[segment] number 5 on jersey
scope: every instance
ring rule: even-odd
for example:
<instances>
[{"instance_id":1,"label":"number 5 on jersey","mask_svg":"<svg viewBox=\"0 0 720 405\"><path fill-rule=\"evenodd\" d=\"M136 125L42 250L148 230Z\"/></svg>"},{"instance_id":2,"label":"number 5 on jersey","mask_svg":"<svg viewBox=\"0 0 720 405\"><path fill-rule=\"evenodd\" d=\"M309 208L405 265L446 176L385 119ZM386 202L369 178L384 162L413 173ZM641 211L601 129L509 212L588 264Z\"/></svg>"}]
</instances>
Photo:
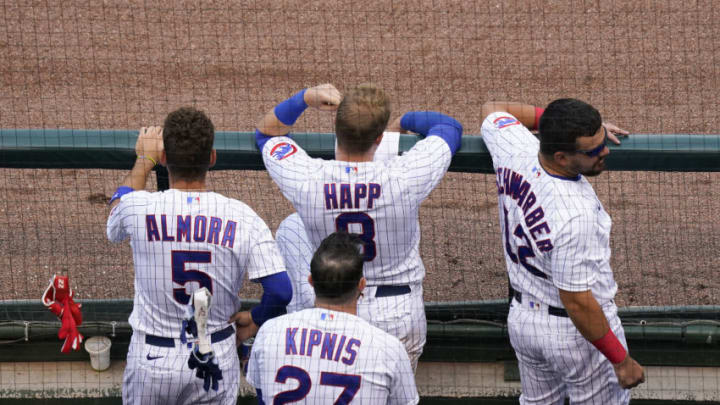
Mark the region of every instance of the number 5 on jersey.
<instances>
[{"instance_id":1,"label":"number 5 on jersey","mask_svg":"<svg viewBox=\"0 0 720 405\"><path fill-rule=\"evenodd\" d=\"M189 282L198 282L199 288L206 287L211 294L213 293L213 287L212 278L206 273L198 270L190 269L186 269L186 263L211 263L211 252L207 251L189 251L173 250L171 253L172 278L174 283L184 287L173 289L173 298L178 302L184 305L189 303L191 296L186 293L185 285Z\"/></svg>"}]
</instances>

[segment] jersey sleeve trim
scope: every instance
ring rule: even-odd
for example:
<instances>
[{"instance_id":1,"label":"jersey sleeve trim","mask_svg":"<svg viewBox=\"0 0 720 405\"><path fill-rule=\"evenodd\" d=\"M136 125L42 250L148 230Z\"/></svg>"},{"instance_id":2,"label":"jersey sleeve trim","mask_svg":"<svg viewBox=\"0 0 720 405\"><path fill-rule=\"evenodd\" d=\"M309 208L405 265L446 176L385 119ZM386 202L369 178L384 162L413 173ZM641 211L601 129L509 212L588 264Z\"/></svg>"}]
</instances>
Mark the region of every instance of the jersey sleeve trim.
<instances>
[{"instance_id":1,"label":"jersey sleeve trim","mask_svg":"<svg viewBox=\"0 0 720 405\"><path fill-rule=\"evenodd\" d=\"M276 137L274 136L267 135L261 132L260 130L256 129L255 132L256 144L259 150L262 152L264 147L267 142ZM287 134L283 136L292 139L291 134Z\"/></svg>"}]
</instances>

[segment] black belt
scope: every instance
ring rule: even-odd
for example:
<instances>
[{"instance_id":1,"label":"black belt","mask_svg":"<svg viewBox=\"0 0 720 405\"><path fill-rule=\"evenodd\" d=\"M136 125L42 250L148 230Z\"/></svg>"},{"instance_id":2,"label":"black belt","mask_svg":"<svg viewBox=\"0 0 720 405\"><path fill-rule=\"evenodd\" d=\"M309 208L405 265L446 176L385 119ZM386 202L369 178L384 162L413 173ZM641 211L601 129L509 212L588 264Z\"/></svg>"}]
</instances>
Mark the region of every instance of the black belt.
<instances>
[{"instance_id":1,"label":"black belt","mask_svg":"<svg viewBox=\"0 0 720 405\"><path fill-rule=\"evenodd\" d=\"M551 315L561 317L569 317L569 316L567 312L564 308L560 308L551 306L548 305L548 314ZM522 293L517 291L514 291L514 297L518 302L522 304Z\"/></svg>"},{"instance_id":2,"label":"black belt","mask_svg":"<svg viewBox=\"0 0 720 405\"><path fill-rule=\"evenodd\" d=\"M382 285L376 287L375 297L383 297L396 296L410 293L411 289L409 285Z\"/></svg>"},{"instance_id":3,"label":"black belt","mask_svg":"<svg viewBox=\"0 0 720 405\"><path fill-rule=\"evenodd\" d=\"M175 339L171 338L161 337L153 335L145 335L145 343L156 346L165 347L175 347ZM216 343L224 340L233 335L235 331L232 325L212 334L211 335L211 343Z\"/></svg>"}]
</instances>

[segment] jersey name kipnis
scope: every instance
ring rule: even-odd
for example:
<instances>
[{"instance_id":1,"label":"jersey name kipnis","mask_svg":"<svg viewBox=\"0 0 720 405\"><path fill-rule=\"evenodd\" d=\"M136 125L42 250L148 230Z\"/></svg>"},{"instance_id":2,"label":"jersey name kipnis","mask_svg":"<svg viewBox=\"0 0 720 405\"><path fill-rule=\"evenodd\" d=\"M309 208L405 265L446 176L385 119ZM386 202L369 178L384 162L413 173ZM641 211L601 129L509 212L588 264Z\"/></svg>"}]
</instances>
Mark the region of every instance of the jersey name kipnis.
<instances>
[{"instance_id":1,"label":"jersey name kipnis","mask_svg":"<svg viewBox=\"0 0 720 405\"><path fill-rule=\"evenodd\" d=\"M524 223L536 245L539 250L545 252L549 251L553 249L553 244L549 238L538 240L539 235L550 234L551 230L544 218L545 213L541 205L535 206L537 199L535 193L531 189L530 183L524 179L522 175L504 167L497 168L497 178L496 182L499 195L505 194L515 200L518 207L522 210L524 218Z\"/></svg>"},{"instance_id":2,"label":"jersey name kipnis","mask_svg":"<svg viewBox=\"0 0 720 405\"><path fill-rule=\"evenodd\" d=\"M361 341L355 338L322 331L317 329L313 329L303 328L301 329L297 328L287 328L285 336L285 355L300 355L318 358L337 362L340 361L346 365L351 365L355 362L357 355L357 350L361 345Z\"/></svg>"},{"instance_id":3,"label":"jersey name kipnis","mask_svg":"<svg viewBox=\"0 0 720 405\"><path fill-rule=\"evenodd\" d=\"M213 217L208 218L202 215L193 216L189 215L184 216L177 215L176 225L175 229L168 227L167 214L159 215L160 218L159 225L155 215L146 215L146 224L147 240L150 242L154 241L167 242L177 241L178 242L205 242L229 248L233 248L237 226L237 222L229 220L225 221L221 218Z\"/></svg>"},{"instance_id":4,"label":"jersey name kipnis","mask_svg":"<svg viewBox=\"0 0 720 405\"><path fill-rule=\"evenodd\" d=\"M373 209L374 201L381 196L381 188L380 184L372 183L367 184L361 183L352 184L346 183L330 183L324 185L324 191L325 207L327 210L338 209L356 209L360 210Z\"/></svg>"}]
</instances>

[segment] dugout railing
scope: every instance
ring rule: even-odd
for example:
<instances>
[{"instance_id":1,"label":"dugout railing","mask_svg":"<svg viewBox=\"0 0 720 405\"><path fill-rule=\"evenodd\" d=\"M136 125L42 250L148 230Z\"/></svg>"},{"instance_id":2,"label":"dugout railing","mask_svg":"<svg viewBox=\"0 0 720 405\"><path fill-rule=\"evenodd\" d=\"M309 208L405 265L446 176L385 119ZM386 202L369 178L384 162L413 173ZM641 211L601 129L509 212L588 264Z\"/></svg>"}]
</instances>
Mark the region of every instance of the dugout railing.
<instances>
[{"instance_id":1,"label":"dugout railing","mask_svg":"<svg viewBox=\"0 0 720 405\"><path fill-rule=\"evenodd\" d=\"M637 307L620 308L620 313L633 356L646 365L671 366L720 366L720 306ZM44 169L70 168L83 169L129 169L135 160L134 146L138 131L62 130L0 129L0 167ZM428 341L421 361L468 362L515 361L506 332L507 301L502 299L482 302L432 302L426 304L428 323ZM637 134L624 139L621 146L612 145L607 164L610 170L635 171L720 172L720 135L673 135ZM38 300L0 301L0 340L4 343L0 361L41 361L86 359L87 353L59 354L56 334L59 324ZM113 337L112 358L125 359L130 332L127 319L132 307L132 299L115 300L80 300L83 304L84 323L80 330L87 336L103 334ZM214 170L264 170L252 133L230 132L217 132L215 144L218 154L218 164ZM453 159L450 170L460 172L493 173L489 152L479 136L464 136L461 149ZM332 134L294 134L295 139L314 157L333 158L335 140ZM400 142L400 151L408 150L418 140L416 136L402 135ZM168 184L161 169L158 173L158 186ZM247 301L245 306L253 305L255 301Z\"/></svg>"}]
</instances>

